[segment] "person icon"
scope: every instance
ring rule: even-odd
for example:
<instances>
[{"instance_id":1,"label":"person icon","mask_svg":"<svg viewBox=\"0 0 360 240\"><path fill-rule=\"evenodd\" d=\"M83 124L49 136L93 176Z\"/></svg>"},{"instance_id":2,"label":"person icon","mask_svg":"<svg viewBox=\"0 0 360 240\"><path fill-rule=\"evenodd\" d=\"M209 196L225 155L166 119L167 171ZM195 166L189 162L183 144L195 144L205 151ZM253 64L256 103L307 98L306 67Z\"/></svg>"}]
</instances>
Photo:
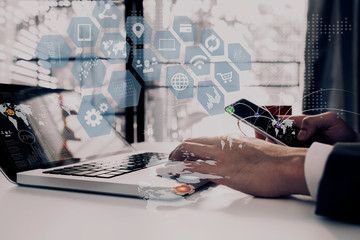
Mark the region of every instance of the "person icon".
<instances>
[{"instance_id":1,"label":"person icon","mask_svg":"<svg viewBox=\"0 0 360 240\"><path fill-rule=\"evenodd\" d=\"M145 60L144 63L145 68L143 69L143 73L149 73L154 72L154 70L150 65L150 61L149 60Z\"/></svg>"},{"instance_id":2,"label":"person icon","mask_svg":"<svg viewBox=\"0 0 360 240\"><path fill-rule=\"evenodd\" d=\"M138 59L136 62L136 68L140 68L144 66L141 64L141 60Z\"/></svg>"},{"instance_id":3,"label":"person icon","mask_svg":"<svg viewBox=\"0 0 360 240\"><path fill-rule=\"evenodd\" d=\"M152 65L157 64L158 64L158 63L155 57L152 58L152 64L151 62Z\"/></svg>"}]
</instances>

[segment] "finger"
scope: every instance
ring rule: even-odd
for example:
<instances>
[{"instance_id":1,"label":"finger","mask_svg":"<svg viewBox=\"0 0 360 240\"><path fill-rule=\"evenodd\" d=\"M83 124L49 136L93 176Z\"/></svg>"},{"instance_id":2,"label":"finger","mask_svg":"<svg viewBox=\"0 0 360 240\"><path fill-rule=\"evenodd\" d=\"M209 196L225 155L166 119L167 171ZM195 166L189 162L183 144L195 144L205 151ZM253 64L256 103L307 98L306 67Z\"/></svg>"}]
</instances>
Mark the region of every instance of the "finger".
<instances>
[{"instance_id":1,"label":"finger","mask_svg":"<svg viewBox=\"0 0 360 240\"><path fill-rule=\"evenodd\" d=\"M215 166L217 165L207 163L207 161L198 161L194 162L192 161L188 161L186 165L186 173L184 174L197 177L201 179L207 179L211 180L218 179L222 179L223 177L218 174L218 166Z\"/></svg>"},{"instance_id":2,"label":"finger","mask_svg":"<svg viewBox=\"0 0 360 240\"><path fill-rule=\"evenodd\" d=\"M199 137L197 138L189 138L184 141L185 142L189 142L202 144L211 145L218 145L220 142L220 138L218 137Z\"/></svg>"},{"instance_id":3,"label":"finger","mask_svg":"<svg viewBox=\"0 0 360 240\"><path fill-rule=\"evenodd\" d=\"M196 156L195 153L191 152L184 148L184 145L186 145L186 142L184 142L179 145L171 152L169 156L169 160L174 161L183 161L184 159L195 160L199 159L200 158Z\"/></svg>"},{"instance_id":4,"label":"finger","mask_svg":"<svg viewBox=\"0 0 360 240\"><path fill-rule=\"evenodd\" d=\"M164 167L159 168L156 170L158 175L164 177L171 177L190 176L197 177L200 179L217 179L222 177L216 175L215 173L216 169L216 164L213 164L213 162L209 163L206 161L198 160L200 161L190 161L186 160L183 162L179 162L175 164L171 164Z\"/></svg>"},{"instance_id":5,"label":"finger","mask_svg":"<svg viewBox=\"0 0 360 240\"><path fill-rule=\"evenodd\" d=\"M199 160L195 161L185 160L184 163L185 163L185 167L184 169L191 172L209 173L213 168L211 168L217 164L210 164L203 160Z\"/></svg>"},{"instance_id":6,"label":"finger","mask_svg":"<svg viewBox=\"0 0 360 240\"><path fill-rule=\"evenodd\" d=\"M186 160L183 162L173 162L169 164L167 164L163 167L157 168L156 172L157 172L158 175L163 176L169 177L174 176L178 176L186 171L186 165L189 164L185 162Z\"/></svg>"},{"instance_id":7,"label":"finger","mask_svg":"<svg viewBox=\"0 0 360 240\"><path fill-rule=\"evenodd\" d=\"M202 144L211 145L220 145L221 143L221 141L219 137L201 137L197 138L189 138L183 141L185 142L189 142ZM169 159L172 159L175 152L182 149L181 145L180 143L169 155Z\"/></svg>"},{"instance_id":8,"label":"finger","mask_svg":"<svg viewBox=\"0 0 360 240\"><path fill-rule=\"evenodd\" d=\"M313 116L308 116L303 119L301 129L298 135L298 139L301 141L305 141L314 136L317 131L325 129L336 124L337 118L336 119L336 114L332 113L323 113L325 114L321 114Z\"/></svg>"},{"instance_id":9,"label":"finger","mask_svg":"<svg viewBox=\"0 0 360 240\"><path fill-rule=\"evenodd\" d=\"M168 158L171 159L172 159L175 152L178 151L181 144L179 144L175 149L170 152L172 153L170 153Z\"/></svg>"},{"instance_id":10,"label":"finger","mask_svg":"<svg viewBox=\"0 0 360 240\"><path fill-rule=\"evenodd\" d=\"M215 146L196 143L190 142L183 142L183 143L179 145L171 155L169 159L173 161L182 161L186 159L196 160L199 159L210 159L214 158L217 154L217 147Z\"/></svg>"}]
</instances>

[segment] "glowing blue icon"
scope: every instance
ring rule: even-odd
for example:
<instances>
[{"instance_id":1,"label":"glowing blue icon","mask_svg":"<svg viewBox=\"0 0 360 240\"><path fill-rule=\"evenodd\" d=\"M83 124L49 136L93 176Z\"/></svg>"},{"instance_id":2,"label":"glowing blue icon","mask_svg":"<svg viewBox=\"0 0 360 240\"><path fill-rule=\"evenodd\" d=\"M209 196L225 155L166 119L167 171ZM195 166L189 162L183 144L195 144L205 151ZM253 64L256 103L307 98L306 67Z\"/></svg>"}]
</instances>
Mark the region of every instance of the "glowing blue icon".
<instances>
[{"instance_id":1,"label":"glowing blue icon","mask_svg":"<svg viewBox=\"0 0 360 240\"><path fill-rule=\"evenodd\" d=\"M131 106L137 106L138 104L141 88L141 86L132 74L128 71L116 71L112 73L108 89L109 92L116 102L120 108L123 108Z\"/></svg>"},{"instance_id":2,"label":"glowing blue icon","mask_svg":"<svg viewBox=\"0 0 360 240\"><path fill-rule=\"evenodd\" d=\"M254 116L257 118L260 116L259 113L255 113Z\"/></svg>"},{"instance_id":3,"label":"glowing blue icon","mask_svg":"<svg viewBox=\"0 0 360 240\"><path fill-rule=\"evenodd\" d=\"M79 121L89 137L94 137L106 135L110 134L110 133L114 119L114 111L113 109L105 97L101 93L96 95L88 95L83 97L79 110L77 117L78 121Z\"/></svg>"},{"instance_id":4,"label":"glowing blue icon","mask_svg":"<svg viewBox=\"0 0 360 240\"><path fill-rule=\"evenodd\" d=\"M67 64L72 51L71 49L63 37L59 35L46 35L41 38L37 47L35 51L35 55L39 58L41 64L44 68L51 69L57 69L66 67Z\"/></svg>"},{"instance_id":5,"label":"glowing blue icon","mask_svg":"<svg viewBox=\"0 0 360 240\"><path fill-rule=\"evenodd\" d=\"M99 30L89 17L76 17L72 18L69 26L67 32L70 37L73 41L77 47L94 47L96 44L99 34Z\"/></svg>"},{"instance_id":6,"label":"glowing blue icon","mask_svg":"<svg viewBox=\"0 0 360 240\"><path fill-rule=\"evenodd\" d=\"M221 114L224 113L224 96L222 92L218 89L212 81L206 81L202 82L198 82L198 93L197 98L198 100L207 112L211 115Z\"/></svg>"},{"instance_id":7,"label":"glowing blue icon","mask_svg":"<svg viewBox=\"0 0 360 240\"><path fill-rule=\"evenodd\" d=\"M219 56L224 55L224 42L214 30L202 30L201 33L201 42L202 44L209 53L213 56Z\"/></svg>"},{"instance_id":8,"label":"glowing blue icon","mask_svg":"<svg viewBox=\"0 0 360 240\"><path fill-rule=\"evenodd\" d=\"M173 27L174 30L181 39L185 42L193 42L197 40L197 26L194 24L192 22L187 16L175 16L174 20Z\"/></svg>"},{"instance_id":9,"label":"glowing blue icon","mask_svg":"<svg viewBox=\"0 0 360 240\"><path fill-rule=\"evenodd\" d=\"M238 43L233 43L228 45L228 53L229 57L231 60L240 71L251 70L251 57L249 53Z\"/></svg>"},{"instance_id":10,"label":"glowing blue icon","mask_svg":"<svg viewBox=\"0 0 360 240\"><path fill-rule=\"evenodd\" d=\"M227 92L239 91L240 89L239 74L232 68L228 62L216 62L215 65L215 78L220 84Z\"/></svg>"},{"instance_id":11,"label":"glowing blue icon","mask_svg":"<svg viewBox=\"0 0 360 240\"><path fill-rule=\"evenodd\" d=\"M194 81L184 68L180 65L176 66L171 66L167 67L166 80L166 84L170 89L173 93L177 99L181 99L192 98L193 96L193 89Z\"/></svg>"},{"instance_id":12,"label":"glowing blue icon","mask_svg":"<svg viewBox=\"0 0 360 240\"><path fill-rule=\"evenodd\" d=\"M83 53L78 55L73 65L72 72L75 77L79 82L82 88L92 88L101 87L103 83L106 71L106 67L102 61L97 57L95 53Z\"/></svg>"},{"instance_id":13,"label":"glowing blue icon","mask_svg":"<svg viewBox=\"0 0 360 240\"><path fill-rule=\"evenodd\" d=\"M185 58L186 64L190 65L190 69L198 76L202 75L206 75L210 74L210 60L207 56L201 49L200 47L196 46L187 46L185 52Z\"/></svg>"},{"instance_id":14,"label":"glowing blue icon","mask_svg":"<svg viewBox=\"0 0 360 240\"><path fill-rule=\"evenodd\" d=\"M180 55L180 44L179 42L170 31L157 31L155 35L154 46L165 59L178 59Z\"/></svg>"},{"instance_id":15,"label":"glowing blue icon","mask_svg":"<svg viewBox=\"0 0 360 240\"><path fill-rule=\"evenodd\" d=\"M93 16L96 18L100 25L104 28L115 28L119 27L122 14L115 4L111 1L97 1L93 11Z\"/></svg>"},{"instance_id":16,"label":"glowing blue icon","mask_svg":"<svg viewBox=\"0 0 360 240\"><path fill-rule=\"evenodd\" d=\"M145 82L146 81L160 80L161 66L159 60L151 49L136 49L136 51L133 60L132 66Z\"/></svg>"},{"instance_id":17,"label":"glowing blue icon","mask_svg":"<svg viewBox=\"0 0 360 240\"><path fill-rule=\"evenodd\" d=\"M100 49L105 56L109 58L109 62L112 63L126 63L128 59L130 50L130 46L129 45L125 40L120 33L104 33L100 46Z\"/></svg>"},{"instance_id":18,"label":"glowing blue icon","mask_svg":"<svg viewBox=\"0 0 360 240\"><path fill-rule=\"evenodd\" d=\"M152 29L149 24L145 21L143 17L139 16L129 16L126 21L126 30L127 34L133 42L133 43L138 44L148 44L151 42L152 34Z\"/></svg>"}]
</instances>

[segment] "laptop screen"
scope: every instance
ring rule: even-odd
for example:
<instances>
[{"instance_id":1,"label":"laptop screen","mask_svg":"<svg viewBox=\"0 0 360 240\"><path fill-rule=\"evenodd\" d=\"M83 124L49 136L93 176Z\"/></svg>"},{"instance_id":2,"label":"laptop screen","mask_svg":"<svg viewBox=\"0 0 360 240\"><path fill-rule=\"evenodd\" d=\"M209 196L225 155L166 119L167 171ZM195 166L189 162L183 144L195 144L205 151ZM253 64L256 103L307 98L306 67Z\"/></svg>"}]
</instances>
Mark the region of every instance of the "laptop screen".
<instances>
[{"instance_id":1,"label":"laptop screen","mask_svg":"<svg viewBox=\"0 0 360 240\"><path fill-rule=\"evenodd\" d=\"M73 91L57 90L53 90L36 87L27 87L4 85L0 84L0 140L2 157L0 163L2 168L13 181L17 172L40 168L45 168L63 165L77 162L97 156L113 154L121 152L127 152L131 151L131 147L112 127L113 123L107 122L108 119L105 113L96 119L98 110L82 121L89 124L90 131L93 123L98 126L98 122L101 118L101 128L110 130L99 136L91 136L91 132L86 131L78 115L81 104L81 98L80 94Z\"/></svg>"}]
</instances>

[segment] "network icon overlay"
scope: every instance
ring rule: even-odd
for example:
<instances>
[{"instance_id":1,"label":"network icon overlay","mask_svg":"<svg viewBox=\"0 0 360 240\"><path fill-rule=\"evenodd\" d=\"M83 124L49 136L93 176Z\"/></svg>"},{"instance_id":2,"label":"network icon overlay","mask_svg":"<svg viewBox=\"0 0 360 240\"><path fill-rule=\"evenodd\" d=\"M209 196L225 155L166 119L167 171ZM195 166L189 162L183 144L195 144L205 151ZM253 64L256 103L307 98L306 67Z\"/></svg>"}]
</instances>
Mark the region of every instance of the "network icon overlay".
<instances>
[{"instance_id":1,"label":"network icon overlay","mask_svg":"<svg viewBox=\"0 0 360 240\"><path fill-rule=\"evenodd\" d=\"M48 69L58 69L66 67L72 53L77 53L72 68L72 73L82 89L90 89L103 88L104 83L109 83L106 90L115 101L119 109L137 105L140 97L141 86L136 77L140 78L144 81L159 81L161 77L165 75L165 84L178 100L189 99L197 95L197 100L210 115L223 114L224 98L223 92L232 92L240 90L240 71L251 71L251 57L247 50L239 43L225 43L219 34L212 29L199 29L198 25L187 16L175 16L170 27L165 30L154 30L144 16L130 16L125 19L117 3L112 1L96 1L90 16L76 16L72 18L67 29L68 38L60 35L45 35L40 38L35 54L42 66ZM91 95L93 96L84 96L84 102L79 120L89 136L97 136L101 134L95 129L104 128L105 122L112 123L108 116L109 111L113 111L105 96ZM125 70L119 71L116 64L125 64L129 62L131 48L134 48L131 67L134 71ZM90 108L88 102L95 99L103 99ZM126 34L118 32L121 24L125 24ZM70 46L76 47L76 51L72 50ZM113 65L108 72L107 68Z\"/></svg>"}]
</instances>

